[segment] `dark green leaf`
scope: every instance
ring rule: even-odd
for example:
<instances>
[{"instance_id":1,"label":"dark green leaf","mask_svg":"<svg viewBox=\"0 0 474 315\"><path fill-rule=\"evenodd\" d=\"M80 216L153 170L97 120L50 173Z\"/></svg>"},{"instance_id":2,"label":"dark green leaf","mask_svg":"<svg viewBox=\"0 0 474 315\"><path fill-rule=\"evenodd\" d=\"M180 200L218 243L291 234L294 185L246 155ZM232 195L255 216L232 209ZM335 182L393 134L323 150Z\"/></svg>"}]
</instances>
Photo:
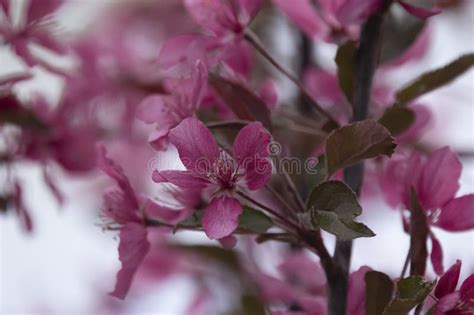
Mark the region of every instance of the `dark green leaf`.
<instances>
[{"instance_id":1,"label":"dark green leaf","mask_svg":"<svg viewBox=\"0 0 474 315\"><path fill-rule=\"evenodd\" d=\"M426 270L426 263L428 255L427 245L427 241L429 234L429 229L426 216L420 204L415 190L411 188L410 203L410 258L411 262L410 267L410 275L424 275Z\"/></svg>"},{"instance_id":2,"label":"dark green leaf","mask_svg":"<svg viewBox=\"0 0 474 315\"><path fill-rule=\"evenodd\" d=\"M393 283L389 276L383 273L375 271L370 271L365 274L366 292L366 299L365 303L366 315L378 315L382 314L389 303L391 301L394 287Z\"/></svg>"},{"instance_id":3,"label":"dark green leaf","mask_svg":"<svg viewBox=\"0 0 474 315\"><path fill-rule=\"evenodd\" d=\"M353 165L365 159L374 158L383 155L391 156L396 146L393 138L385 127L378 123L372 120L366 120L357 122L344 126L333 131L328 137L326 141L326 154L328 173L328 178L332 175L339 169Z\"/></svg>"},{"instance_id":4,"label":"dark green leaf","mask_svg":"<svg viewBox=\"0 0 474 315\"><path fill-rule=\"evenodd\" d=\"M354 192L346 185L339 181L328 181L314 188L309 197L307 207L310 212L313 225L337 236L339 240L349 240L360 237L371 237L375 235L368 227L361 223L355 222L354 218L358 216L362 213L362 209Z\"/></svg>"},{"instance_id":5,"label":"dark green leaf","mask_svg":"<svg viewBox=\"0 0 474 315\"><path fill-rule=\"evenodd\" d=\"M247 207L243 207L243 212L239 218L239 229L245 231L258 234L263 234L274 225L271 219L260 211L246 206Z\"/></svg>"},{"instance_id":6,"label":"dark green leaf","mask_svg":"<svg viewBox=\"0 0 474 315\"><path fill-rule=\"evenodd\" d=\"M474 54L467 54L457 59L444 67L425 73L404 87L396 93L396 99L399 104L404 104L422 95L434 90L447 84L462 74L474 65Z\"/></svg>"},{"instance_id":7,"label":"dark green leaf","mask_svg":"<svg viewBox=\"0 0 474 315\"><path fill-rule=\"evenodd\" d=\"M386 109L384 113L378 122L382 125L386 127L393 136L400 134L408 129L412 125L415 120L416 116L414 112L410 108L398 106L393 106Z\"/></svg>"},{"instance_id":8,"label":"dark green leaf","mask_svg":"<svg viewBox=\"0 0 474 315\"><path fill-rule=\"evenodd\" d=\"M347 42L338 48L335 60L338 67L337 73L339 84L347 99L351 104L352 102L353 93L354 87L354 79L353 75L355 72L355 55L357 50L356 43L351 41Z\"/></svg>"},{"instance_id":9,"label":"dark green leaf","mask_svg":"<svg viewBox=\"0 0 474 315\"><path fill-rule=\"evenodd\" d=\"M384 315L405 315L409 313L412 309L424 301L429 294L432 290L435 284L434 282L425 281L423 277L419 276L413 276L399 280L398 285L397 295L390 303L383 314Z\"/></svg>"},{"instance_id":10,"label":"dark green leaf","mask_svg":"<svg viewBox=\"0 0 474 315\"><path fill-rule=\"evenodd\" d=\"M214 74L209 74L209 82L216 92L230 108L235 113L238 118L251 121L260 121L267 129L271 129L270 113L268 108L264 102L254 93L248 89L248 88L237 83Z\"/></svg>"}]
</instances>

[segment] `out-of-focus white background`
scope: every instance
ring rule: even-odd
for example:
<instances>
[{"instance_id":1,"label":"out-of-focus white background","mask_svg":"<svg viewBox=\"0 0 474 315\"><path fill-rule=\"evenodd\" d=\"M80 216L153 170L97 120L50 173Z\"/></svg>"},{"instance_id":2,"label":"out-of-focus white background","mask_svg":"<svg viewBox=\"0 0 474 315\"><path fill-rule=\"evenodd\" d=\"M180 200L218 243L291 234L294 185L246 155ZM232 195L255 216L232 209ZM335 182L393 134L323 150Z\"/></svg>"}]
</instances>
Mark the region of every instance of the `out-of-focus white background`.
<instances>
[{"instance_id":1,"label":"out-of-focus white background","mask_svg":"<svg viewBox=\"0 0 474 315\"><path fill-rule=\"evenodd\" d=\"M60 186L69 201L61 210L54 199L43 185L40 170L32 165L25 165L21 172L26 188L27 203L31 209L36 228L33 235L23 234L14 215L0 217L1 256L0 261L0 314L96 314L98 305L104 301L104 295L113 288L119 264L117 253L117 239L110 233L103 232L96 224L100 222L95 213L100 205L100 199L90 193L93 189L101 186L102 180L89 178L70 178L58 171L57 175L61 176ZM448 87L430 94L420 100L430 105L435 114L435 125L424 139L436 146L447 144L461 151L474 151L474 71L470 71ZM408 238L402 231L398 213L387 209L383 202L372 202L361 219L377 233L377 238L356 240L354 249L353 268L366 264L395 276L399 275L408 247ZM467 1L467 5L460 11L446 13L432 19L433 37L428 56L418 65L407 71L394 75L393 81L401 84L410 80L420 71L440 66L454 59L463 53L474 51L474 1ZM130 314L149 314L170 315L181 314L183 294L190 290L184 280L176 279L160 289L151 291L148 299L130 303ZM474 272L474 232L450 234L435 230L443 246L445 257L445 266L449 266L458 258L463 260L463 276ZM70 3L61 11L60 18L64 32L73 34L89 23L106 1L78 0ZM61 82L55 78L35 69L35 80L23 87L25 93L35 90L46 94L51 100L57 98ZM463 160L464 167L459 194L472 193L474 189L474 162L472 158ZM0 75L22 68L3 47L0 51ZM328 238L329 245L334 242Z\"/></svg>"}]
</instances>

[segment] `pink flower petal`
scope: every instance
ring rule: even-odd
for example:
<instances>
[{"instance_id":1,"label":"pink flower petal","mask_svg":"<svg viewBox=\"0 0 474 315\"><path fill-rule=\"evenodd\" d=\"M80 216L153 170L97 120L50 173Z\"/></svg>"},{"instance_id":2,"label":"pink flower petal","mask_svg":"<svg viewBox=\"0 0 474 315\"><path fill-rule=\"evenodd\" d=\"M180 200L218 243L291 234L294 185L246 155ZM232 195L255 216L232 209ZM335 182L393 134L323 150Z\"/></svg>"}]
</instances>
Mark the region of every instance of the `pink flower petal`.
<instances>
[{"instance_id":1,"label":"pink flower petal","mask_svg":"<svg viewBox=\"0 0 474 315\"><path fill-rule=\"evenodd\" d=\"M192 71L190 80L192 84L188 91L186 95L189 100L188 108L190 109L190 112L193 112L200 104L206 92L208 76L208 72L207 67L201 60L198 60L195 66ZM189 112L190 116L193 114Z\"/></svg>"},{"instance_id":2,"label":"pink flower petal","mask_svg":"<svg viewBox=\"0 0 474 315\"><path fill-rule=\"evenodd\" d=\"M312 259L303 251L297 251L299 252L292 253L277 267L285 279L291 279L307 289L315 292L324 290L327 282L325 274L319 262ZM307 274L307 270L312 270L311 274Z\"/></svg>"},{"instance_id":3,"label":"pink flower petal","mask_svg":"<svg viewBox=\"0 0 474 315\"><path fill-rule=\"evenodd\" d=\"M367 266L362 266L356 271L350 274L349 280L348 297L348 314L357 315L361 315L365 314L365 274L373 269Z\"/></svg>"},{"instance_id":4,"label":"pink flower petal","mask_svg":"<svg viewBox=\"0 0 474 315\"><path fill-rule=\"evenodd\" d=\"M473 308L472 302L474 301L474 275L470 275L467 279L465 279L461 286L459 291L460 293L460 300L464 302L465 303L471 303L471 307L470 309L472 312Z\"/></svg>"},{"instance_id":5,"label":"pink flower petal","mask_svg":"<svg viewBox=\"0 0 474 315\"><path fill-rule=\"evenodd\" d=\"M345 96L340 88L336 75L320 69L311 68L305 71L303 80L305 85L312 96L317 100L323 103L327 103L331 104L331 111L337 111L339 116L346 111L346 107L343 105L347 103Z\"/></svg>"},{"instance_id":6,"label":"pink flower petal","mask_svg":"<svg viewBox=\"0 0 474 315\"><path fill-rule=\"evenodd\" d=\"M202 220L203 228L207 236L211 239L220 239L229 235L239 226L238 218L242 212L242 208L239 201L237 199L224 195L213 198L205 210Z\"/></svg>"},{"instance_id":7,"label":"pink flower petal","mask_svg":"<svg viewBox=\"0 0 474 315\"><path fill-rule=\"evenodd\" d=\"M186 168L200 175L206 176L211 169L212 171L214 162L219 158L219 149L213 136L207 127L199 120L195 118L186 118L179 125L171 130L169 134L169 139L172 144L175 145L179 153L180 158Z\"/></svg>"},{"instance_id":8,"label":"pink flower petal","mask_svg":"<svg viewBox=\"0 0 474 315\"><path fill-rule=\"evenodd\" d=\"M297 304L299 304L302 306L300 307L308 313L302 313L306 315L313 314L322 314L320 315L326 314L327 308L327 299L321 296L315 296L310 294L306 294L297 298ZM289 313L290 315L293 313Z\"/></svg>"},{"instance_id":9,"label":"pink flower petal","mask_svg":"<svg viewBox=\"0 0 474 315\"><path fill-rule=\"evenodd\" d=\"M474 194L470 194L453 199L443 206L438 220L435 224L439 227L445 230L450 231L465 231L474 228Z\"/></svg>"},{"instance_id":10,"label":"pink flower petal","mask_svg":"<svg viewBox=\"0 0 474 315\"><path fill-rule=\"evenodd\" d=\"M260 122L253 122L242 128L236 137L233 146L233 156L237 163L244 168L245 172L246 185L251 190L255 190L265 185L268 181L271 175L272 166L268 158L268 146L270 142L270 135L266 132L264 130Z\"/></svg>"},{"instance_id":11,"label":"pink flower petal","mask_svg":"<svg viewBox=\"0 0 474 315\"><path fill-rule=\"evenodd\" d=\"M443 297L455 291L459 278L462 261L458 260L450 267L439 280L435 290L434 294L438 299Z\"/></svg>"},{"instance_id":12,"label":"pink flower petal","mask_svg":"<svg viewBox=\"0 0 474 315\"><path fill-rule=\"evenodd\" d=\"M401 0L398 0L399 4L410 14L421 19L425 19L430 17L441 13L443 11L439 8L433 8L427 9L415 6L410 4L405 1Z\"/></svg>"},{"instance_id":13,"label":"pink flower petal","mask_svg":"<svg viewBox=\"0 0 474 315\"><path fill-rule=\"evenodd\" d=\"M84 172L92 170L96 165L96 147L95 142L96 140L95 135L92 130L88 129L85 126L81 128L70 128L60 131L60 136L51 145L53 152L54 158L60 163L62 167L71 172Z\"/></svg>"},{"instance_id":14,"label":"pink flower petal","mask_svg":"<svg viewBox=\"0 0 474 315\"><path fill-rule=\"evenodd\" d=\"M115 222L121 224L125 224L131 222L141 222L141 219L138 214L138 209L134 203L137 202L133 199L127 198L127 196L123 191L119 190L114 190L106 192L103 196L103 205L101 209L103 214L107 217L111 219Z\"/></svg>"},{"instance_id":15,"label":"pink flower petal","mask_svg":"<svg viewBox=\"0 0 474 315\"><path fill-rule=\"evenodd\" d=\"M147 217L160 219L160 220L170 224L175 224L189 217L193 209L173 209L169 208L159 205L151 200L146 200L145 202L144 211Z\"/></svg>"},{"instance_id":16,"label":"pink flower petal","mask_svg":"<svg viewBox=\"0 0 474 315\"><path fill-rule=\"evenodd\" d=\"M231 235L230 235L228 236L227 236L218 240L222 247L228 249L232 249L236 246L237 242L237 238L235 236Z\"/></svg>"},{"instance_id":17,"label":"pink flower petal","mask_svg":"<svg viewBox=\"0 0 474 315\"><path fill-rule=\"evenodd\" d=\"M456 154L448 147L444 147L433 152L427 160L423 169L418 190L420 201L424 209L436 209L444 205L454 197L459 188L459 179L461 174L462 166Z\"/></svg>"},{"instance_id":18,"label":"pink flower petal","mask_svg":"<svg viewBox=\"0 0 474 315\"><path fill-rule=\"evenodd\" d=\"M26 64L27 66L32 67L36 65L38 63L36 59L32 54L28 46L28 44L26 40L22 38L13 38L10 42L17 56L21 58Z\"/></svg>"},{"instance_id":19,"label":"pink flower petal","mask_svg":"<svg viewBox=\"0 0 474 315\"><path fill-rule=\"evenodd\" d=\"M425 26L425 28L412 45L400 56L395 59L390 61L388 64L384 64L383 67L395 67L400 66L413 61L418 61L425 56L427 52L430 47L431 40L432 30L429 26Z\"/></svg>"},{"instance_id":20,"label":"pink flower petal","mask_svg":"<svg viewBox=\"0 0 474 315\"><path fill-rule=\"evenodd\" d=\"M328 31L326 26L319 16L315 8L311 3L310 0L295 0L291 1L285 0L273 0L274 4L279 7L297 27L309 37L313 38L317 36L320 37Z\"/></svg>"},{"instance_id":21,"label":"pink flower petal","mask_svg":"<svg viewBox=\"0 0 474 315\"><path fill-rule=\"evenodd\" d=\"M412 142L421 136L426 127L430 124L432 117L431 111L424 105L416 104L409 107L414 111L415 115L415 120L413 124L407 130L400 134L396 137L398 143L407 143Z\"/></svg>"},{"instance_id":22,"label":"pink flower petal","mask_svg":"<svg viewBox=\"0 0 474 315\"><path fill-rule=\"evenodd\" d=\"M158 63L161 69L167 70L177 76L189 76L191 71L197 60L200 60L206 63L207 61L207 49L215 45L215 39L207 36L195 35L182 35L178 36L174 36L164 43L160 51L158 59Z\"/></svg>"},{"instance_id":23,"label":"pink flower petal","mask_svg":"<svg viewBox=\"0 0 474 315\"><path fill-rule=\"evenodd\" d=\"M262 0L238 0L239 5L241 9L241 13L242 15L245 11L246 16L245 23L250 23L250 22L256 15L262 4Z\"/></svg>"},{"instance_id":24,"label":"pink flower petal","mask_svg":"<svg viewBox=\"0 0 474 315\"><path fill-rule=\"evenodd\" d=\"M167 170L169 171L154 171L152 175L153 181L157 183L171 183L179 187L183 188L196 189L200 189L204 188L210 184L210 183L207 179L196 176L196 174L190 171Z\"/></svg>"},{"instance_id":25,"label":"pink flower petal","mask_svg":"<svg viewBox=\"0 0 474 315\"><path fill-rule=\"evenodd\" d=\"M219 0L185 0L184 2L188 11L194 20L205 29L219 36L223 35L229 31L240 31L240 26L236 15L241 12L234 12L228 2Z\"/></svg>"},{"instance_id":26,"label":"pink flower petal","mask_svg":"<svg viewBox=\"0 0 474 315\"><path fill-rule=\"evenodd\" d=\"M55 39L52 35L47 32L40 30L36 30L31 36L31 41L36 43L58 54L62 54L66 53L66 47L59 41Z\"/></svg>"},{"instance_id":27,"label":"pink flower petal","mask_svg":"<svg viewBox=\"0 0 474 315\"><path fill-rule=\"evenodd\" d=\"M438 275L442 275L444 271L443 262L443 255L442 248L440 243L433 233L429 233L431 234L429 235L432 245L430 258L435 272Z\"/></svg>"},{"instance_id":28,"label":"pink flower petal","mask_svg":"<svg viewBox=\"0 0 474 315\"><path fill-rule=\"evenodd\" d=\"M449 294L438 300L437 305L436 303L435 315L446 315L448 311L453 310L456 306L460 299L459 292L454 292Z\"/></svg>"},{"instance_id":29,"label":"pink flower petal","mask_svg":"<svg viewBox=\"0 0 474 315\"><path fill-rule=\"evenodd\" d=\"M9 10L10 0L0 0L0 6L4 13L7 18L9 15Z\"/></svg>"},{"instance_id":30,"label":"pink flower petal","mask_svg":"<svg viewBox=\"0 0 474 315\"><path fill-rule=\"evenodd\" d=\"M361 24L372 14L378 9L381 1L379 0L346 0L338 9L336 13L336 17L342 25L346 25Z\"/></svg>"},{"instance_id":31,"label":"pink flower petal","mask_svg":"<svg viewBox=\"0 0 474 315\"><path fill-rule=\"evenodd\" d=\"M130 210L136 211L139 207L135 192L131 185L122 168L116 163L111 159L106 156L107 152L104 146L100 146L98 149L98 159L97 163L100 169L106 173L109 176L114 179L120 188L123 193L130 204L131 208Z\"/></svg>"},{"instance_id":32,"label":"pink flower petal","mask_svg":"<svg viewBox=\"0 0 474 315\"><path fill-rule=\"evenodd\" d=\"M145 227L138 223L127 223L122 227L120 233L119 256L122 266L117 275L116 285L114 291L109 294L120 299L124 299L129 291L132 281L137 269L144 259L148 252L150 247L150 244L147 239L147 232Z\"/></svg>"},{"instance_id":33,"label":"pink flower petal","mask_svg":"<svg viewBox=\"0 0 474 315\"><path fill-rule=\"evenodd\" d=\"M274 81L270 79L267 79L261 83L257 91L257 93L259 96L265 103L269 109L273 109L277 107L276 106L278 102L278 94L276 86Z\"/></svg>"},{"instance_id":34,"label":"pink flower petal","mask_svg":"<svg viewBox=\"0 0 474 315\"><path fill-rule=\"evenodd\" d=\"M165 127L163 128L159 128L152 131L149 136L148 139L149 144L156 150L159 151L163 151L167 149L168 147L169 142L168 140L169 128Z\"/></svg>"},{"instance_id":35,"label":"pink flower petal","mask_svg":"<svg viewBox=\"0 0 474 315\"><path fill-rule=\"evenodd\" d=\"M397 155L399 156L394 156L390 159L385 161L385 166L380 178L381 186L384 196L388 204L393 207L401 205L408 207L409 203L410 187L415 186L421 174L422 166L422 160L420 154L415 152L408 157Z\"/></svg>"},{"instance_id":36,"label":"pink flower petal","mask_svg":"<svg viewBox=\"0 0 474 315\"><path fill-rule=\"evenodd\" d=\"M137 118L148 124L154 123L158 123L161 125L175 125L180 121L177 121L177 117L173 111L173 107L168 103L172 101L169 97L162 95L150 95L144 99L139 105L137 109L136 114Z\"/></svg>"},{"instance_id":37,"label":"pink flower petal","mask_svg":"<svg viewBox=\"0 0 474 315\"><path fill-rule=\"evenodd\" d=\"M238 74L242 75L246 80L250 79L254 67L253 60L253 50L248 43L244 40L237 40L229 43L225 46L221 56L222 60L234 71Z\"/></svg>"}]
</instances>

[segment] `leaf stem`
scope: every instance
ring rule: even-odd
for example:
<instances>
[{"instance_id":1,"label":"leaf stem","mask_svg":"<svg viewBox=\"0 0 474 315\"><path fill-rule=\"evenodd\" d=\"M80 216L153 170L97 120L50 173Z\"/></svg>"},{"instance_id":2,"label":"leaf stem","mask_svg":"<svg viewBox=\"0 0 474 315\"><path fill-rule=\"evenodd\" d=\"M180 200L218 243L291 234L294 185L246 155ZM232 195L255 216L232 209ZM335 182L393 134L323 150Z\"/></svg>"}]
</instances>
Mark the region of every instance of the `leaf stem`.
<instances>
[{"instance_id":1,"label":"leaf stem","mask_svg":"<svg viewBox=\"0 0 474 315\"><path fill-rule=\"evenodd\" d=\"M275 210L263 204L251 197L247 195L241 191L237 191L236 193L243 198L248 201L262 209L280 220L283 224L295 230L296 231L299 227L292 222L287 220L283 215L279 213Z\"/></svg>"}]
</instances>

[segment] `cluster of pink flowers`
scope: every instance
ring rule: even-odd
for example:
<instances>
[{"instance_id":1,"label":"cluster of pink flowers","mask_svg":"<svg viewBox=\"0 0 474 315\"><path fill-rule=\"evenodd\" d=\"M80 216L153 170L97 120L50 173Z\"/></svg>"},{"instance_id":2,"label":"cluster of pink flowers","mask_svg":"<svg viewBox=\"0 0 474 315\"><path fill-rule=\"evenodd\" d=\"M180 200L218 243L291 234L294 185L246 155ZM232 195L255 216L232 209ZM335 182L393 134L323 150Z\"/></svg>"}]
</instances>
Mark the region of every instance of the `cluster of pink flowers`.
<instances>
[{"instance_id":1,"label":"cluster of pink flowers","mask_svg":"<svg viewBox=\"0 0 474 315\"><path fill-rule=\"evenodd\" d=\"M3 211L16 213L25 230L32 232L34 223L23 197L24 184L14 171L26 161L36 163L43 171L45 183L60 203L65 202L59 184L50 170L57 167L74 175L91 175L99 169L114 181L114 189L104 192L100 214L105 230L119 230L118 256L122 265L112 295L124 300L130 289L144 282L155 282L175 274L185 274L196 283L199 292L189 304L188 314L211 314L214 310L212 289L206 279L216 277L207 267L231 279L232 285L218 284L242 298L235 314L301 315L334 313L329 308L333 273L338 268L322 237L327 231L341 242L374 235L371 229L353 219L362 211L353 188L343 184L342 170L365 161L366 170L360 198L374 198L380 191L389 206L400 210L405 231L418 244L432 243L430 259L439 282L435 285L431 274L410 274L431 289L424 293L421 287L407 310L424 307L429 314L467 314L474 311L474 274L464 280L457 290L461 264L460 260L445 272L441 245L434 233L436 228L451 232L466 231L474 229L474 194L457 196L462 168L457 153L448 147L419 151L418 141L431 122L432 112L416 99L430 88L408 98L383 78L393 70L422 58L429 47L429 30L422 31L411 45L376 69L367 110L370 118L353 124L353 103L339 73L358 68L348 56L344 63L355 66L332 72L309 62L296 77L276 60L257 37L253 21L275 9L311 41L341 47L350 42L361 54L361 33L369 18L386 13L388 3L421 20L442 13L438 7L418 7L406 1L358 0L271 0L202 0L125 2L107 14L95 31L65 42L54 35L54 14L68 1L56 0L32 0L26 3L19 23L11 17L16 1L1 0L0 41L16 55L27 70L0 77L0 135L1 143L0 162L8 173L0 193ZM63 79L64 85L58 104L51 104L40 94L21 99L15 87L32 78L35 66ZM366 265L348 275L346 314L366 314L366 302L374 298L369 279L378 273ZM278 83L262 64L272 65L296 84L299 93L312 105L308 113L279 99ZM276 165L287 156L296 156L300 162L309 157L319 157L317 176L293 173ZM282 246L272 272L268 271L254 253L267 251L265 242L278 242ZM177 242L173 236L182 231L202 233L219 244L194 246ZM76 61L76 69L63 69L35 52L34 45ZM406 276L388 280L399 284L397 293L390 292L386 310L399 301ZM174 168L137 162L164 156L180 163ZM415 217L421 217L427 230L425 237L413 232ZM419 263L412 248L408 254L412 265ZM271 145L277 141L282 152L272 152ZM161 189L159 194L150 193L150 187ZM470 54L469 67L474 63Z\"/></svg>"}]
</instances>

